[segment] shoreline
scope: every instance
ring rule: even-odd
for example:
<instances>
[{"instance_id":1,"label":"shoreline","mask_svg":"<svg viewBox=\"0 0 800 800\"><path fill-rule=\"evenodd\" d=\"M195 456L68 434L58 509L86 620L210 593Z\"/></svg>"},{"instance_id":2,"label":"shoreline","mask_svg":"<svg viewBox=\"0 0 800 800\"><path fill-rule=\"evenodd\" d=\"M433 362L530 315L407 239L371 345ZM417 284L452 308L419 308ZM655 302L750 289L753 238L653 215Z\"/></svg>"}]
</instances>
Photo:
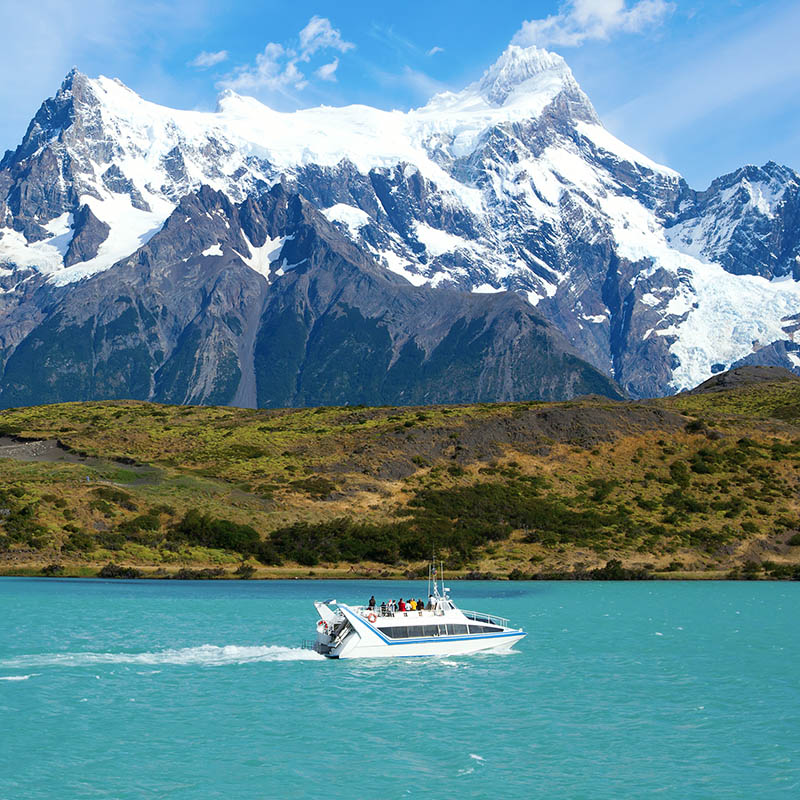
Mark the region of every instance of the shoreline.
<instances>
[{"instance_id":1,"label":"shoreline","mask_svg":"<svg viewBox=\"0 0 800 800\"><path fill-rule=\"evenodd\" d=\"M123 580L242 581L313 580L382 581L416 581L424 578L397 571L374 574L370 572L337 568L305 569L301 568L269 569L257 569L251 574L238 574L234 571L208 567L168 570L119 564L119 575L100 575L104 565L64 566L63 572L46 572L43 567L25 567L13 569L0 569L0 578L37 578L91 580ZM791 578L777 578L765 575L741 574L735 577L727 570L685 571L652 571L645 576L605 578L588 577L584 574L535 573L514 577L499 573L469 573L462 570L448 573L447 581L481 581L485 580L514 582L607 582L611 580L623 582L675 581L690 582L706 581L729 582L792 582Z\"/></svg>"}]
</instances>

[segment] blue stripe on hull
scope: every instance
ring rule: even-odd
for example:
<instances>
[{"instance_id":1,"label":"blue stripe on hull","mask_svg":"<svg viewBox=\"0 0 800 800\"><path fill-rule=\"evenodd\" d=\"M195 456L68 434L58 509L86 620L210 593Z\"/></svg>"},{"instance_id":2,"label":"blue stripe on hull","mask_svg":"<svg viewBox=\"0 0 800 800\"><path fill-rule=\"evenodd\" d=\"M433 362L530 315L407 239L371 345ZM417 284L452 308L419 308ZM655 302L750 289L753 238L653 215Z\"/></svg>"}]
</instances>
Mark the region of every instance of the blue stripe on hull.
<instances>
[{"instance_id":1,"label":"blue stripe on hull","mask_svg":"<svg viewBox=\"0 0 800 800\"><path fill-rule=\"evenodd\" d=\"M514 637L522 637L526 635L524 631L514 631L490 634L474 634L462 636L426 637L421 638L396 640L388 638L377 628L367 621L348 609L353 618L363 624L370 630L382 639L384 643L391 646L396 645L417 644L432 641L445 641L449 642L458 641L473 641L481 639L503 638Z\"/></svg>"}]
</instances>

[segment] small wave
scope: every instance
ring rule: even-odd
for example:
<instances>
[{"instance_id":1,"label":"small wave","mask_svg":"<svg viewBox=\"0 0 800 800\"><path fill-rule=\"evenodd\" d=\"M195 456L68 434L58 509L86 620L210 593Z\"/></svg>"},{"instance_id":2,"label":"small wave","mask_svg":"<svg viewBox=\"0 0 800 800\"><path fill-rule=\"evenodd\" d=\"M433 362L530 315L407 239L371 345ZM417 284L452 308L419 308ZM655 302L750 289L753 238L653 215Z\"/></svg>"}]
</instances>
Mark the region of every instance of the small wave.
<instances>
[{"instance_id":1,"label":"small wave","mask_svg":"<svg viewBox=\"0 0 800 800\"><path fill-rule=\"evenodd\" d=\"M115 653L73 652L24 655L0 661L0 667L15 668L34 666L58 666L75 667L108 664L220 666L259 662L315 660L324 660L323 656L308 650L275 645L267 646L241 646L233 645L219 646L206 644L196 647L137 653Z\"/></svg>"},{"instance_id":2,"label":"small wave","mask_svg":"<svg viewBox=\"0 0 800 800\"><path fill-rule=\"evenodd\" d=\"M31 673L33 674L14 676L0 676L0 681L24 681L36 676L39 673Z\"/></svg>"},{"instance_id":3,"label":"small wave","mask_svg":"<svg viewBox=\"0 0 800 800\"><path fill-rule=\"evenodd\" d=\"M484 758L478 754L470 753L469 756L470 758L480 762L484 762Z\"/></svg>"}]
</instances>

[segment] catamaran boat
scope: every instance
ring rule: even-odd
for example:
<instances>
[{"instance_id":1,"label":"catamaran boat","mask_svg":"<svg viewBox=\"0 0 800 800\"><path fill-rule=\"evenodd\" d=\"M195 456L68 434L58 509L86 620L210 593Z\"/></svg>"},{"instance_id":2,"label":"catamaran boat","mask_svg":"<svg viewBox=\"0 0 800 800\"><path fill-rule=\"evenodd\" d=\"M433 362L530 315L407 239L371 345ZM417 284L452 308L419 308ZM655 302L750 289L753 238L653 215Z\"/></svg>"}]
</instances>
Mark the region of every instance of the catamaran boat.
<instances>
[{"instance_id":1,"label":"catamaran boat","mask_svg":"<svg viewBox=\"0 0 800 800\"><path fill-rule=\"evenodd\" d=\"M393 604L351 606L332 600L314 602L319 616L316 640L304 645L329 658L413 657L462 655L488 651L505 653L527 634L520 628L512 628L507 619L489 614L463 610L456 607L449 595L449 589L443 585L440 590L435 568L430 568L428 582L428 603L424 608L401 610Z\"/></svg>"}]
</instances>

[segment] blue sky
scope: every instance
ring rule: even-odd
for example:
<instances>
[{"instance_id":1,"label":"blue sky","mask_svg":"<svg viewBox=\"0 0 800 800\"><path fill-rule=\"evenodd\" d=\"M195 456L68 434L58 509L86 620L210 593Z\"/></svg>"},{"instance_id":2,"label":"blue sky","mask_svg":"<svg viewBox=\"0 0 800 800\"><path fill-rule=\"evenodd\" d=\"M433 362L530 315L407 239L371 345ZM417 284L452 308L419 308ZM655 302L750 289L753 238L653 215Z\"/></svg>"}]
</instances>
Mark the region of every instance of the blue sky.
<instances>
[{"instance_id":1,"label":"blue sky","mask_svg":"<svg viewBox=\"0 0 800 800\"><path fill-rule=\"evenodd\" d=\"M0 109L0 150L15 147L43 98L52 95L73 64L87 74L117 77L147 99L176 107L213 109L219 91L227 85L284 110L319 104L365 103L385 108L406 108L419 105L440 88L458 89L478 77L511 41L541 44L563 55L609 129L632 146L681 172L694 188L705 188L711 179L744 164L775 160L800 169L800 46L800 4L795 0L572 0L561 2L413 0L391 4L351 0L337 3L217 0L41 0L32 4L0 0Z\"/></svg>"}]
</instances>

